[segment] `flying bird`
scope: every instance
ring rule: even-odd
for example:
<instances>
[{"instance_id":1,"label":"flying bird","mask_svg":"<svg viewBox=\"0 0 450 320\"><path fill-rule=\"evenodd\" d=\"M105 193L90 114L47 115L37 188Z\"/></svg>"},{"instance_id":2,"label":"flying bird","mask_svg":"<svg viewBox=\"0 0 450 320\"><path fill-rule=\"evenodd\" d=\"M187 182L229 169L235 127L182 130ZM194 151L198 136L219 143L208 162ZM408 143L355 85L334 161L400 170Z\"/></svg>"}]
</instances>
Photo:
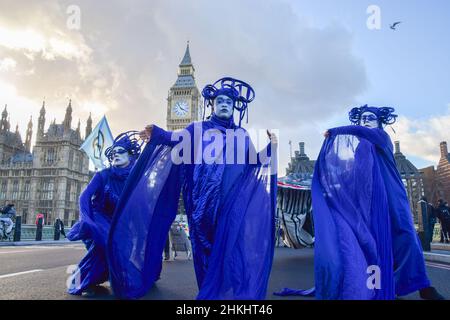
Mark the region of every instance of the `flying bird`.
<instances>
[{"instance_id":1,"label":"flying bird","mask_svg":"<svg viewBox=\"0 0 450 320\"><path fill-rule=\"evenodd\" d=\"M389 27L393 30L396 30L396 26L400 24L401 22L402 21L397 21L399 22L396 22L392 25Z\"/></svg>"}]
</instances>

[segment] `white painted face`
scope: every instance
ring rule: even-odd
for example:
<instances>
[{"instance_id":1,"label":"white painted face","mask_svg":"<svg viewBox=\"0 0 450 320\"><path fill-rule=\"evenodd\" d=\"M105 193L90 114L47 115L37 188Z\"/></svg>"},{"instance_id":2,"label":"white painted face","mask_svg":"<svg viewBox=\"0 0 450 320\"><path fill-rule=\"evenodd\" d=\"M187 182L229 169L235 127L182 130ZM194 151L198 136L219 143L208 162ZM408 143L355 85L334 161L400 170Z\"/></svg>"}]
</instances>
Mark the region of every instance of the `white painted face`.
<instances>
[{"instance_id":1,"label":"white painted face","mask_svg":"<svg viewBox=\"0 0 450 320\"><path fill-rule=\"evenodd\" d=\"M360 125L363 126L370 128L378 128L378 118L374 113L366 111L361 116L361 118Z\"/></svg>"},{"instance_id":2,"label":"white painted face","mask_svg":"<svg viewBox=\"0 0 450 320\"><path fill-rule=\"evenodd\" d=\"M218 118L226 120L230 119L231 116L232 118L233 112L233 108L234 104L232 99L229 97L225 95L220 95L215 98L214 103L214 113Z\"/></svg>"},{"instance_id":3,"label":"white painted face","mask_svg":"<svg viewBox=\"0 0 450 320\"><path fill-rule=\"evenodd\" d=\"M122 147L118 146L113 149L112 154L113 158L112 161L112 165L115 167L123 168L127 167L130 163L130 156L127 150Z\"/></svg>"}]
</instances>

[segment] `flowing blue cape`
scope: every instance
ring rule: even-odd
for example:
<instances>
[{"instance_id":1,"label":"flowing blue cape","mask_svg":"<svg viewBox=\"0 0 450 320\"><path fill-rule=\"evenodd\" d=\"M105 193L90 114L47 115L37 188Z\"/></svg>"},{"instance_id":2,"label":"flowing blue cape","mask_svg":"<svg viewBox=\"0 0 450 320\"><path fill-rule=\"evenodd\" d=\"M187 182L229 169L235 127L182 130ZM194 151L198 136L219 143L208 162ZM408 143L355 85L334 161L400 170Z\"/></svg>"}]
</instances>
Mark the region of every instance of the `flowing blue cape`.
<instances>
[{"instance_id":1,"label":"flowing blue cape","mask_svg":"<svg viewBox=\"0 0 450 320\"><path fill-rule=\"evenodd\" d=\"M404 295L429 286L421 246L413 225L412 216L406 191L396 165L392 150L392 144L386 132L381 129L371 129L356 125L329 129L330 136L325 140L316 163L312 186L313 212L315 231L315 254L314 258L316 299L394 299L396 295ZM305 295L311 291L285 289L280 295ZM377 284L376 273L380 276Z\"/></svg>"},{"instance_id":2,"label":"flowing blue cape","mask_svg":"<svg viewBox=\"0 0 450 320\"><path fill-rule=\"evenodd\" d=\"M200 163L196 164L177 164L172 161L171 152L175 150L175 142L171 142L170 134L154 125L151 140L146 146L129 177L112 222L108 246L108 258L110 269L110 282L116 296L123 299L134 299L144 296L160 276L162 265L162 253L170 226L176 215L181 189L188 220L196 274L199 291L197 299L265 299L273 257L275 234L274 226L276 199L276 174L270 174L270 165L252 164L237 165ZM197 122L203 130L215 128L222 131L226 128L213 121ZM194 137L195 125L191 124L186 130ZM191 158L199 154L192 143ZM206 151L207 142L200 151ZM251 142L246 144L246 148L250 147Z\"/></svg>"},{"instance_id":3,"label":"flowing blue cape","mask_svg":"<svg viewBox=\"0 0 450 320\"><path fill-rule=\"evenodd\" d=\"M72 241L82 240L84 243L88 252L79 263L77 268L71 277L71 285L68 292L77 295L81 294L83 290L91 286L99 284L108 280L108 270L106 254L106 249L111 220L115 207L124 186L127 177L132 167L133 163L126 168L117 168L111 167L103 170L97 173L83 192L80 197L80 219L71 229L67 236L68 239Z\"/></svg>"}]
</instances>

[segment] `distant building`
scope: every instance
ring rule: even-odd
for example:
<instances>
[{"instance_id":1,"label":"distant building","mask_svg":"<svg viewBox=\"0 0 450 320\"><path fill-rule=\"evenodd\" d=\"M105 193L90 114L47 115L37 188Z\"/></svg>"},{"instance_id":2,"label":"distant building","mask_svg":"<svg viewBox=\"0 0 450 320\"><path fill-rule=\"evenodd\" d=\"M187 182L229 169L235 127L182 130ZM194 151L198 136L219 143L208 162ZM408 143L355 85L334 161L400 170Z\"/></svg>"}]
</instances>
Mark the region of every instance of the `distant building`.
<instances>
[{"instance_id":1,"label":"distant building","mask_svg":"<svg viewBox=\"0 0 450 320\"><path fill-rule=\"evenodd\" d=\"M290 161L286 170L286 175L291 175L295 176L300 179L305 179L303 180L311 179L314 171L315 161L310 159L305 152L305 143L300 141L299 146L299 150L295 152L295 156L291 157L291 161Z\"/></svg>"},{"instance_id":2,"label":"distant building","mask_svg":"<svg viewBox=\"0 0 450 320\"><path fill-rule=\"evenodd\" d=\"M421 172L422 176L423 186L424 190L424 194L427 199L427 201L435 205L440 197L439 194L439 188L436 177L437 177L436 170L434 166L428 166L430 167L423 168L419 170Z\"/></svg>"},{"instance_id":3,"label":"distant building","mask_svg":"<svg viewBox=\"0 0 450 320\"><path fill-rule=\"evenodd\" d=\"M31 149L31 144L33 123L30 118L25 140L23 143L17 127L15 132L10 132L10 125L6 105L2 114L0 125L0 205L11 203L15 204L17 215L22 216L23 223L34 224L37 213L43 213L45 224L53 224L56 218L63 220L65 225L70 225L73 220L78 220L79 214L78 200L81 192L89 182L89 161L84 152L79 150L82 143L79 121L77 129L72 129L72 107L69 101L63 123L59 124L53 121L45 132L46 112L44 102L40 111L35 146ZM92 120L89 116L85 133L86 137L92 130Z\"/></svg>"},{"instance_id":4,"label":"distant building","mask_svg":"<svg viewBox=\"0 0 450 320\"><path fill-rule=\"evenodd\" d=\"M425 195L429 201L436 205L439 199L443 199L448 202L450 202L450 156L446 142L440 142L440 159L436 169L432 166L425 168L421 169L424 179L424 183Z\"/></svg>"}]
</instances>

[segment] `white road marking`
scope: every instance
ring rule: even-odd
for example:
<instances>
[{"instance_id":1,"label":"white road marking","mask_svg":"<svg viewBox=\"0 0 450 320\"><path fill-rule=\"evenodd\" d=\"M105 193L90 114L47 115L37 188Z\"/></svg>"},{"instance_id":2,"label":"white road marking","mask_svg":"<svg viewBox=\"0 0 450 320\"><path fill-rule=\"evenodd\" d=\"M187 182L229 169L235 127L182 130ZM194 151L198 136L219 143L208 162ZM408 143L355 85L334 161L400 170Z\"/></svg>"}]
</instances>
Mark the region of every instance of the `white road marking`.
<instances>
[{"instance_id":1,"label":"white road marking","mask_svg":"<svg viewBox=\"0 0 450 320\"><path fill-rule=\"evenodd\" d=\"M446 270L450 270L450 265L439 264L437 263L427 262L426 265L432 267Z\"/></svg>"},{"instance_id":2,"label":"white road marking","mask_svg":"<svg viewBox=\"0 0 450 320\"><path fill-rule=\"evenodd\" d=\"M5 254L16 253L20 253L31 252L29 251L23 250L21 251L12 251L0 252L0 254Z\"/></svg>"},{"instance_id":3,"label":"white road marking","mask_svg":"<svg viewBox=\"0 0 450 320\"><path fill-rule=\"evenodd\" d=\"M26 274L38 272L43 271L42 269L34 269L36 270L32 270L21 272L8 274L4 275L0 275L0 279L5 278L21 275Z\"/></svg>"},{"instance_id":4,"label":"white road marking","mask_svg":"<svg viewBox=\"0 0 450 320\"><path fill-rule=\"evenodd\" d=\"M22 253L32 253L38 251L36 250L43 251L48 250L65 249L69 249L84 250L85 248L81 246L74 246L54 247L45 247L35 246L32 246L28 247L22 247L25 249L30 249L28 250L14 250L8 251L10 250L0 251L0 254ZM2 249L1 247L0 250Z\"/></svg>"}]
</instances>

